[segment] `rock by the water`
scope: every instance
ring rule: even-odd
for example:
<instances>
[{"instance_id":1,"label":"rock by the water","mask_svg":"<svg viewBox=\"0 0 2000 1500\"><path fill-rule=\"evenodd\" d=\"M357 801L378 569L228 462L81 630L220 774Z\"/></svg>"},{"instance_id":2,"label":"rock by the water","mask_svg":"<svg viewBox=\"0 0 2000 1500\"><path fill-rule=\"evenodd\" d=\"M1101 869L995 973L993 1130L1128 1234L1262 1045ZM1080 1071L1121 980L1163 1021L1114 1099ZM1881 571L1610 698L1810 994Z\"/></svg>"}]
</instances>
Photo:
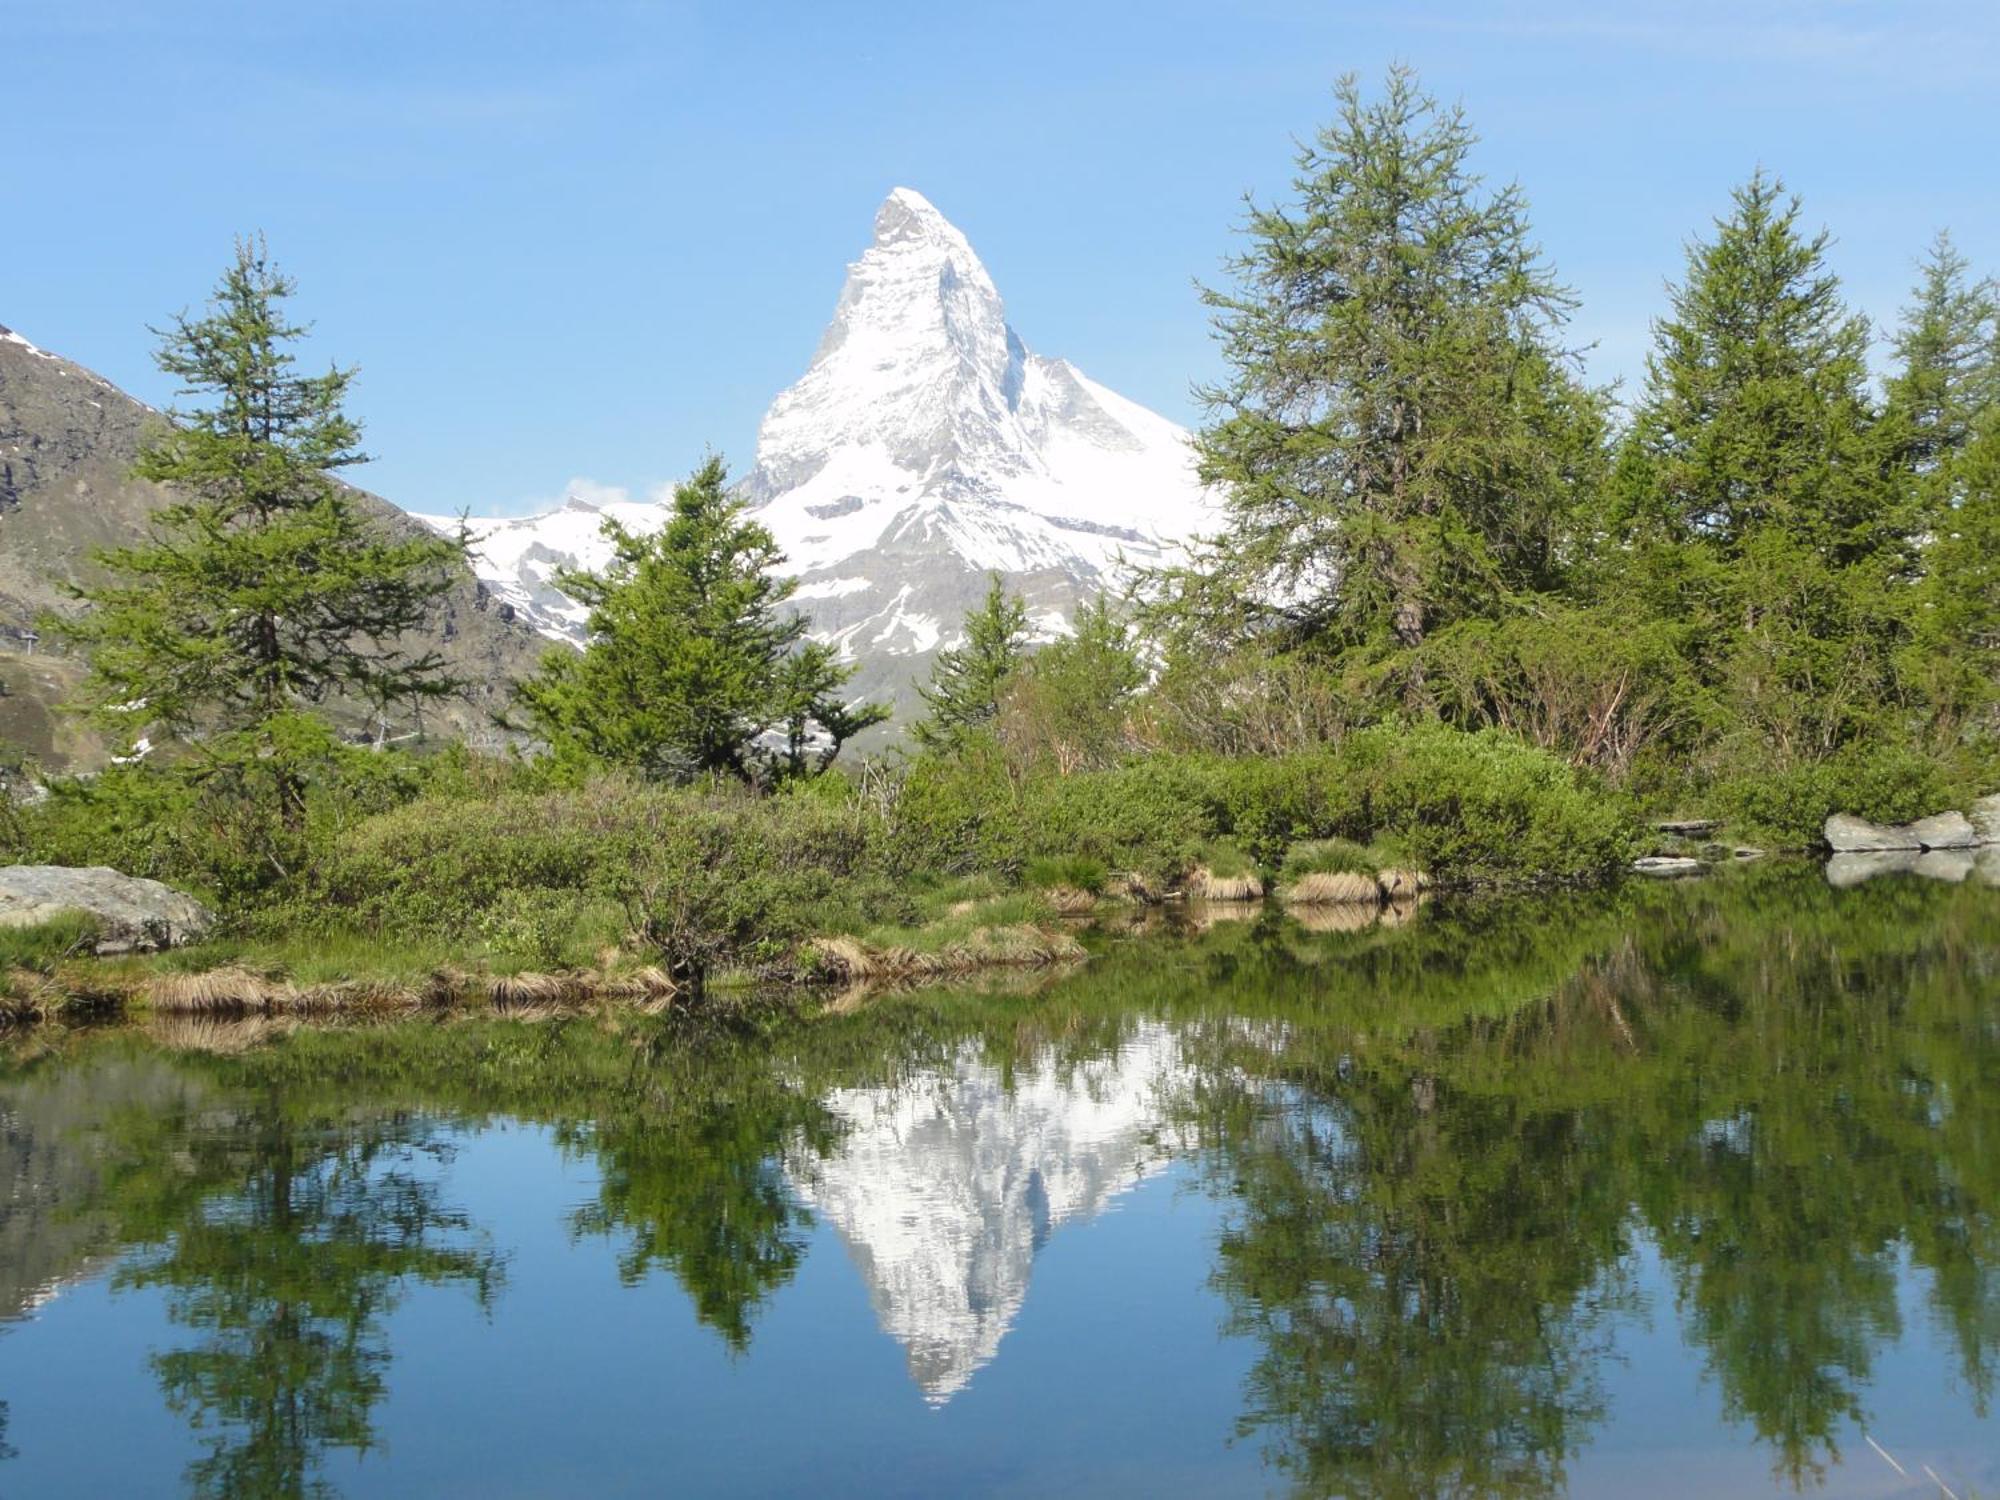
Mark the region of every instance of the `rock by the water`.
<instances>
[{"instance_id":1,"label":"rock by the water","mask_svg":"<svg viewBox=\"0 0 2000 1500\"><path fill-rule=\"evenodd\" d=\"M1834 814L1825 821L1823 835L1826 843L1835 853L1972 848L1982 842L1974 825L1964 814L1946 811L1905 825L1879 825L1851 815Z\"/></svg>"},{"instance_id":2,"label":"rock by the water","mask_svg":"<svg viewBox=\"0 0 2000 1500\"><path fill-rule=\"evenodd\" d=\"M1822 830L1826 843L1836 854L1920 849L1921 845L1907 827L1880 825L1846 814L1834 814L1827 818Z\"/></svg>"},{"instance_id":3,"label":"rock by the water","mask_svg":"<svg viewBox=\"0 0 2000 1500\"><path fill-rule=\"evenodd\" d=\"M101 954L175 946L200 938L212 924L212 916L200 902L154 879L129 876L108 867L78 867L19 865L0 868L0 926L34 926L65 913L82 912L96 919L101 929L96 951Z\"/></svg>"},{"instance_id":4,"label":"rock by the water","mask_svg":"<svg viewBox=\"0 0 2000 1500\"><path fill-rule=\"evenodd\" d=\"M2000 793L1995 793L1974 802L1968 810L1968 819L1974 830L1979 843L1983 845L2000 845Z\"/></svg>"},{"instance_id":5,"label":"rock by the water","mask_svg":"<svg viewBox=\"0 0 2000 1500\"><path fill-rule=\"evenodd\" d=\"M1921 847L1928 850L1974 848L1981 842L1975 827L1964 814L1952 811L1921 819L1908 826L1910 834L1915 837Z\"/></svg>"},{"instance_id":6,"label":"rock by the water","mask_svg":"<svg viewBox=\"0 0 2000 1500\"><path fill-rule=\"evenodd\" d=\"M1672 820L1655 823L1654 828L1659 832L1680 837L1701 837L1713 833L1721 826L1719 820Z\"/></svg>"},{"instance_id":7,"label":"rock by the water","mask_svg":"<svg viewBox=\"0 0 2000 1500\"><path fill-rule=\"evenodd\" d=\"M1631 867L1635 873L1661 878L1693 875L1701 873L1705 867L1701 860L1689 857L1667 856L1647 856L1635 860Z\"/></svg>"}]
</instances>

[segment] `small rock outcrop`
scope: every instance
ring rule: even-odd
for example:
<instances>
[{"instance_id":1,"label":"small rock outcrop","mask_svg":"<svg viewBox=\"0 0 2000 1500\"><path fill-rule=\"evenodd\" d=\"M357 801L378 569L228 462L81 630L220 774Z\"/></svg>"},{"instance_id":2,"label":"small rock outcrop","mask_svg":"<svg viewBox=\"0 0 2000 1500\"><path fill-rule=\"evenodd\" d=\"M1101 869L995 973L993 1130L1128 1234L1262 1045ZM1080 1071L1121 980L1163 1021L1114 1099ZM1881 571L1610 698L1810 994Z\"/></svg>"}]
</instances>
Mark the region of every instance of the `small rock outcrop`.
<instances>
[{"instance_id":1,"label":"small rock outcrop","mask_svg":"<svg viewBox=\"0 0 2000 1500\"><path fill-rule=\"evenodd\" d=\"M129 876L108 867L14 865L0 868L0 926L33 926L67 913L83 912L101 925L96 952L106 954L176 946L199 938L212 926L213 917L200 902L154 879Z\"/></svg>"}]
</instances>

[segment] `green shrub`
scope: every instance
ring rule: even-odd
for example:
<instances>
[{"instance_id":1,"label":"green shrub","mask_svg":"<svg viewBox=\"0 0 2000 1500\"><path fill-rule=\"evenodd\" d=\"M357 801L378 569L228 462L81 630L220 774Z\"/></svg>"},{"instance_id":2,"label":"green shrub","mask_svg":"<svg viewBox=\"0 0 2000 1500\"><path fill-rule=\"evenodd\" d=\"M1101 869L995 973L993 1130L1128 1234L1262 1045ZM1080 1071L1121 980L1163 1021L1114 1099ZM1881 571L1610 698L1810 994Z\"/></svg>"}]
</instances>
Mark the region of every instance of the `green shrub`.
<instances>
[{"instance_id":1,"label":"green shrub","mask_svg":"<svg viewBox=\"0 0 2000 1500\"><path fill-rule=\"evenodd\" d=\"M990 734L974 734L952 755L923 755L904 774L891 810L888 834L890 865L904 874L962 875L980 871L1017 872L1028 858L1020 802L1001 747Z\"/></svg>"},{"instance_id":2,"label":"green shrub","mask_svg":"<svg viewBox=\"0 0 2000 1500\"><path fill-rule=\"evenodd\" d=\"M1495 731L1461 732L1437 724L1406 729L1386 726L1357 732L1340 746L1356 821L1336 831L1353 838L1390 838L1423 869L1450 880L1506 878L1583 878L1603 875L1626 862L1639 849L1640 829L1632 805L1550 754Z\"/></svg>"},{"instance_id":3,"label":"green shrub","mask_svg":"<svg viewBox=\"0 0 2000 1500\"><path fill-rule=\"evenodd\" d=\"M1747 835L1794 847L1811 847L1821 842L1825 820L1834 813L1845 813L1880 823L1902 823L1958 806L1968 794L1936 760L1904 745L1853 745L1827 761L1735 777L1718 788L1716 801Z\"/></svg>"},{"instance_id":4,"label":"green shrub","mask_svg":"<svg viewBox=\"0 0 2000 1500\"><path fill-rule=\"evenodd\" d=\"M1201 848L1215 831L1213 819L1185 775L1186 768L1174 758L1160 757L1103 772L1043 778L1027 787L1023 820L1033 853L1096 861L1111 869L1137 873L1149 883L1164 887L1176 883L1197 865Z\"/></svg>"}]
</instances>

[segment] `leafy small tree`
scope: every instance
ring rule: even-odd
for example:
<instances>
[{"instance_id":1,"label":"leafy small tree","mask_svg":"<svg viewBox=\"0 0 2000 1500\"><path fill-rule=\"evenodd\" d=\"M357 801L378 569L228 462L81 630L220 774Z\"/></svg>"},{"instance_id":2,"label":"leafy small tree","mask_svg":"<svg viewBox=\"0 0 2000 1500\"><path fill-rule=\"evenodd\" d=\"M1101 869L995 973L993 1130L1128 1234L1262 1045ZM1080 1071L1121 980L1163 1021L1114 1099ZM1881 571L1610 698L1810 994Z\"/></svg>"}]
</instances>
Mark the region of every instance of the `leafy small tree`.
<instances>
[{"instance_id":1,"label":"leafy small tree","mask_svg":"<svg viewBox=\"0 0 2000 1500\"><path fill-rule=\"evenodd\" d=\"M1028 646L1027 611L1021 599L1007 594L1001 574L994 572L983 604L965 616L965 641L938 653L928 683L918 687L929 714L911 728L917 743L926 750L946 753L960 746L968 735L991 724L999 714L1003 689L1023 661Z\"/></svg>"},{"instance_id":2,"label":"leafy small tree","mask_svg":"<svg viewBox=\"0 0 2000 1500\"><path fill-rule=\"evenodd\" d=\"M1080 606L1073 622L1073 635L1039 649L1017 673L1002 709L1003 736L1012 752L1038 764L1050 765L1063 774L1112 766L1129 749L1129 717L1147 680L1146 670L1130 640L1126 621L1107 597Z\"/></svg>"},{"instance_id":3,"label":"leafy small tree","mask_svg":"<svg viewBox=\"0 0 2000 1500\"><path fill-rule=\"evenodd\" d=\"M886 716L876 705L844 705L837 693L851 675L829 648L804 640L805 621L782 607L797 585L777 572L785 559L768 530L745 515L745 506L730 495L723 460L712 455L674 493L672 515L658 532L640 535L606 520L615 555L603 574L565 570L557 585L589 608L590 643L581 654L560 647L547 654L537 674L517 688L518 700L558 756L633 768L650 777L681 780L719 771L750 779L762 768L802 771L829 766L846 738ZM783 730L787 748L781 757L760 753L757 741L773 730ZM813 757L808 750L817 737L827 742Z\"/></svg>"},{"instance_id":4,"label":"leafy small tree","mask_svg":"<svg viewBox=\"0 0 2000 1500\"><path fill-rule=\"evenodd\" d=\"M1571 304L1530 241L1524 199L1513 185L1488 192L1469 166L1475 137L1459 110L1442 108L1400 67L1371 102L1350 76L1338 85L1338 117L1300 149L1292 205L1248 208L1247 248L1230 263L1235 289L1207 292L1229 377L1204 394L1212 418L1198 439L1202 477L1227 495L1226 525L1164 589L1166 622L1223 644L1254 634L1334 649L1411 650L1441 626L1552 585L1562 572L1569 510L1592 485L1601 454L1602 404L1570 378L1558 337Z\"/></svg>"},{"instance_id":5,"label":"leafy small tree","mask_svg":"<svg viewBox=\"0 0 2000 1500\"><path fill-rule=\"evenodd\" d=\"M291 828L303 821L305 766L331 744L318 710L337 697L395 713L459 689L437 649L412 643L463 566L464 544L417 528L393 529L363 511L358 495L332 476L363 461L357 423L342 410L354 370L301 374L290 347L308 331L282 310L296 285L273 266L262 238L241 241L203 316L180 315L162 335L157 364L208 405L169 414L169 425L142 448L134 474L167 487L171 499L153 518L148 542L94 555L107 580L73 590L88 610L49 626L85 650L90 664L79 702L94 718L131 736L168 734L193 745L200 775L223 774Z\"/></svg>"}]
</instances>

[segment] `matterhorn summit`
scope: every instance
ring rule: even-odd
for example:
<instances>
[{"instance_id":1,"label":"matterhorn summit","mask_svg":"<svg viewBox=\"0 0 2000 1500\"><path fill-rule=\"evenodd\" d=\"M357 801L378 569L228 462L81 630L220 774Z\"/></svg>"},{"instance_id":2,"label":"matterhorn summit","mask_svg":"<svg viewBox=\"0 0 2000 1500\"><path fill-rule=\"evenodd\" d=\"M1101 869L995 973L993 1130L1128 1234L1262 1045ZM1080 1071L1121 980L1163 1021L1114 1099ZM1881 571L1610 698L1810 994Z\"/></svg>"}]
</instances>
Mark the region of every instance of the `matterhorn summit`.
<instances>
[{"instance_id":1,"label":"matterhorn summit","mask_svg":"<svg viewBox=\"0 0 2000 1500\"><path fill-rule=\"evenodd\" d=\"M813 634L862 664L856 691L895 696L923 669L914 659L952 642L996 569L1028 603L1034 629L1046 639L1066 632L1074 606L1134 567L1170 561L1188 538L1213 527L1213 503L1199 484L1186 431L1090 380L1068 362L1033 354L1009 325L998 289L965 237L921 193L897 187L877 210L871 243L853 265L807 372L766 413L742 492L783 549ZM552 587L557 567L601 560L589 537L591 498L573 491L564 509L522 520L473 523L482 577L549 634L580 639L582 615ZM615 512L627 526L665 514L662 505L626 501Z\"/></svg>"}]
</instances>

